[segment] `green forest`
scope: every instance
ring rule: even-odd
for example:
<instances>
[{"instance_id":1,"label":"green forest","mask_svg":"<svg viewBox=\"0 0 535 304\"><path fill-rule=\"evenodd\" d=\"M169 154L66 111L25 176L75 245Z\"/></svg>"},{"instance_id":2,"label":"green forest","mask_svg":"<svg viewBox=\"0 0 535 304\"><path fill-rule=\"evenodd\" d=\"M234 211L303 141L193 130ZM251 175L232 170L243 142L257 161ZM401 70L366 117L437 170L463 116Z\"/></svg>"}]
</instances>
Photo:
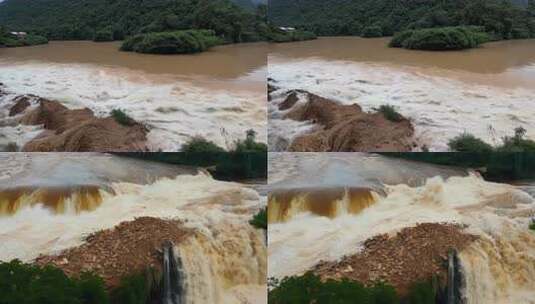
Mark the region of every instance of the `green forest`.
<instances>
[{"instance_id":1,"label":"green forest","mask_svg":"<svg viewBox=\"0 0 535 304\"><path fill-rule=\"evenodd\" d=\"M278 26L291 26L303 30L311 31L320 36L352 35L370 37L391 36L400 31L431 28L463 26L477 26L482 27L491 40L535 38L535 0L524 1L496 0L439 0L417 1L381 0L309 0L305 1L293 0L272 0L269 7L268 20Z\"/></svg>"},{"instance_id":2,"label":"green forest","mask_svg":"<svg viewBox=\"0 0 535 304\"><path fill-rule=\"evenodd\" d=\"M205 29L214 31L216 35L226 43L248 42L266 40L268 35L268 27L265 21L267 9L264 5L242 7L228 0L46 0L6 0L0 4L0 25L12 31L24 31L46 37L51 40L92 40L99 41L122 40L129 36L143 33L166 32L195 29Z\"/></svg>"},{"instance_id":3,"label":"green forest","mask_svg":"<svg viewBox=\"0 0 535 304\"><path fill-rule=\"evenodd\" d=\"M11 34L5 27L0 26L0 47L17 47L44 44L48 43L48 39L45 37L37 35L27 35L20 38L16 36Z\"/></svg>"}]
</instances>

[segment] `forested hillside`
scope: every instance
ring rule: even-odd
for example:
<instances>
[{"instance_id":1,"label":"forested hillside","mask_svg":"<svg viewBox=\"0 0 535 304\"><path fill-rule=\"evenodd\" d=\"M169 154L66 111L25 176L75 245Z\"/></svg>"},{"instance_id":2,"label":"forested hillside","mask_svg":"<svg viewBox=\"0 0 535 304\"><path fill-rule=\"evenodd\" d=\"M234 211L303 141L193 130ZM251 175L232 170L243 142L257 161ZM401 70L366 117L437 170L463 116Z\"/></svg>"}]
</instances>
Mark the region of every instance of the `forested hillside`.
<instances>
[{"instance_id":1,"label":"forested hillside","mask_svg":"<svg viewBox=\"0 0 535 304\"><path fill-rule=\"evenodd\" d=\"M228 0L6 0L0 4L0 24L13 31L25 31L42 35L54 40L85 40L94 39L97 33L106 36L108 32L113 40L121 40L128 36L138 33L172 31L188 29L213 29L217 35L227 42L241 42L265 40L266 25L265 20L265 6L255 7L251 1L239 1L247 4L248 8L244 8Z\"/></svg>"},{"instance_id":2,"label":"forested hillside","mask_svg":"<svg viewBox=\"0 0 535 304\"><path fill-rule=\"evenodd\" d=\"M495 39L503 39L535 37L535 0L516 0L512 2L500 0L353 0L270 0L268 19L275 24L281 26L292 26L312 31L319 35L359 35L372 30L376 32L378 28L383 36L390 36L396 32L408 29L469 25L483 26L485 30Z\"/></svg>"}]
</instances>

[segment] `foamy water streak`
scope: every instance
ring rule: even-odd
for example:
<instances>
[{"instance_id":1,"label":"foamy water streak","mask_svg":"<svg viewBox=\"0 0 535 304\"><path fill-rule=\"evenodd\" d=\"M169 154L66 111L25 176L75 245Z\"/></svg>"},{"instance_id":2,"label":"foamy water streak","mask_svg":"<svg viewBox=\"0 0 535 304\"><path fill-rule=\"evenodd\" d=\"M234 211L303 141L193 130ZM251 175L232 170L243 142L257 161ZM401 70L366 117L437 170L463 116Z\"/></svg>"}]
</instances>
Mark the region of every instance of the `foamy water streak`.
<instances>
[{"instance_id":1,"label":"foamy water streak","mask_svg":"<svg viewBox=\"0 0 535 304\"><path fill-rule=\"evenodd\" d=\"M364 241L378 234L387 233L391 234L404 228L414 226L418 223L437 223L446 222L467 225L466 232L478 235L481 239L476 241L467 249L459 254L467 282L464 292L468 304L497 303L533 303L535 278L535 236L528 228L529 217L535 214L535 207L531 196L513 186L487 182L474 175L465 177L454 176L444 179L438 177L430 178L423 186L411 187L403 184L385 187L387 195L381 198L374 204L356 214L344 214L331 218L310 213L302 213L283 223L273 223L269 225L269 249L268 253L269 267L269 276L280 278L303 273L322 260L335 261L346 255L355 254L359 252Z\"/></svg>"},{"instance_id":2,"label":"foamy water streak","mask_svg":"<svg viewBox=\"0 0 535 304\"><path fill-rule=\"evenodd\" d=\"M0 98L0 145L4 142L15 142L21 146L40 132L40 128L33 126L21 126L14 123L12 118L7 118L7 112L12 104L8 103L17 94L32 94L61 102L66 106L73 109L87 107L94 111L97 116L108 116L112 109L121 109L135 119L148 125L151 130L148 136L150 148L154 150L177 151L191 137L199 135L215 142L222 147L231 148L235 140L244 138L246 130L253 129L257 132L259 140L266 141L266 129L265 94L252 90L238 90L230 81L227 88L223 85L208 85L209 81L179 80L172 76L154 75L124 68L115 68L93 65L32 62L14 63L0 61L0 80L11 94Z\"/></svg>"},{"instance_id":3,"label":"foamy water streak","mask_svg":"<svg viewBox=\"0 0 535 304\"><path fill-rule=\"evenodd\" d=\"M535 109L529 106L532 102L535 95L535 88L527 86L511 87L495 86L490 81L486 83L471 82L450 76L453 72L444 69L443 73L422 68L389 64L335 60L326 60L317 58L299 59L292 59L272 57L270 61L269 77L277 81L273 84L281 89L273 93L274 101L269 107L270 150L281 150L279 137L291 142L295 136L311 130L314 126L309 123L295 122L283 119L285 112L278 111L276 104L282 100L282 92L293 89L300 89L347 104L357 103L368 111L385 104L396 106L400 113L412 120L416 129L416 138L421 145L425 145L433 151L444 151L448 149L447 144L448 140L466 131L492 144L498 144L501 138L507 135L512 136L514 128L521 126L528 130L527 137L535 140ZM524 69L535 69L533 65Z\"/></svg>"}]
</instances>

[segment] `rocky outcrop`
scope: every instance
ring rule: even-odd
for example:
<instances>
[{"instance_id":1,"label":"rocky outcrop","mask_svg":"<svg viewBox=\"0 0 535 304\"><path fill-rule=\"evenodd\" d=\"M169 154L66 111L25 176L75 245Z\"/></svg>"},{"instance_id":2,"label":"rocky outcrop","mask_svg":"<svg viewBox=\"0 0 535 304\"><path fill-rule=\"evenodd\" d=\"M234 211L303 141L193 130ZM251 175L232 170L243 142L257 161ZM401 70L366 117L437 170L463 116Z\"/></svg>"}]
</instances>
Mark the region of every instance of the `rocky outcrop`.
<instances>
[{"instance_id":1,"label":"rocky outcrop","mask_svg":"<svg viewBox=\"0 0 535 304\"><path fill-rule=\"evenodd\" d=\"M329 262L321 262L312 270L323 279L334 279L338 280L345 278L369 284L382 280L394 286L401 296L406 296L411 285L417 282L426 281L436 277L445 286L448 281L448 259L450 252L459 251L468 246L472 242L478 237L463 232L462 227L450 224L426 223L402 230L393 236L385 235L380 235L366 241L363 250L357 254L344 257L341 261Z\"/></svg>"},{"instance_id":2,"label":"rocky outcrop","mask_svg":"<svg viewBox=\"0 0 535 304\"><path fill-rule=\"evenodd\" d=\"M97 232L87 237L85 243L78 247L72 248L55 255L39 256L34 262L40 265L51 264L61 269L69 276L76 276L85 271L92 271L101 276L109 289L117 287L122 277L135 273L144 271L150 267L156 269L161 273L163 254L161 248L164 243L171 242L178 244L191 235L187 229L181 227L181 223L177 221L146 217L141 217L129 222L124 222L113 228Z\"/></svg>"},{"instance_id":3,"label":"rocky outcrop","mask_svg":"<svg viewBox=\"0 0 535 304\"><path fill-rule=\"evenodd\" d=\"M137 151L145 150L148 130L145 126L137 122L127 125L119 124L113 117L103 118L97 118L91 110L86 108L73 110L69 109L58 102L39 98L37 107L26 113L21 119L21 123L31 125L43 125L45 129L41 134L24 145L22 151L33 152L66 151L75 152L87 151L104 152Z\"/></svg>"},{"instance_id":4,"label":"rocky outcrop","mask_svg":"<svg viewBox=\"0 0 535 304\"><path fill-rule=\"evenodd\" d=\"M297 92L293 90L280 105L282 109L290 109L285 118L301 121L310 121L320 126L316 131L296 137L288 148L289 151L300 152L323 152L388 151L395 152L412 151L414 144L413 140L414 128L409 119L403 118L398 121L389 121L381 112L371 113L364 112L358 104L348 105L343 105L335 101L302 91L308 100L306 103L297 103Z\"/></svg>"},{"instance_id":5,"label":"rocky outcrop","mask_svg":"<svg viewBox=\"0 0 535 304\"><path fill-rule=\"evenodd\" d=\"M9 115L10 117L13 116L17 115L23 112L31 105L30 100L30 99L34 97L30 95L21 95L23 96L19 96L14 99L15 104L10 108Z\"/></svg>"}]
</instances>

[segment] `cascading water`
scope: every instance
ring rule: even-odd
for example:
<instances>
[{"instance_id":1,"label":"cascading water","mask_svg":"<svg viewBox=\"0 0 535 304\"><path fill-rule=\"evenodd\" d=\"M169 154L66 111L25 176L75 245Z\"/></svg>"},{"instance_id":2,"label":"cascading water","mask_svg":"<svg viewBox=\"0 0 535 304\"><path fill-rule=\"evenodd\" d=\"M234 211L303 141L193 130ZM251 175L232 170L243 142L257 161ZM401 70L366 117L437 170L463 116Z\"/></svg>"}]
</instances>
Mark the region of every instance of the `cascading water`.
<instances>
[{"instance_id":1,"label":"cascading water","mask_svg":"<svg viewBox=\"0 0 535 304\"><path fill-rule=\"evenodd\" d=\"M77 194L48 195L33 195L35 203L22 204L13 212L0 217L0 262L15 259L30 262L40 255L52 255L84 243L87 236L97 231L113 228L120 223L142 217L154 217L174 220L186 231L192 234L182 242L167 246L164 255L165 263L162 270L164 277L165 301L170 304L227 303L266 303L266 287L267 249L263 232L250 225L249 221L266 203L266 198L259 195L254 189L237 183L217 181L205 173L179 175L172 178L166 178L167 172L157 171L164 176L160 178L149 177L155 182L144 184L125 182L111 182L105 187L106 191L100 190L100 204L94 208L81 208L79 212L57 212L56 202L76 201ZM96 166L74 170L59 170L65 174L62 179L49 179L55 186L63 180L73 181L78 174L86 181L102 175L98 168L103 161L110 168L109 158L97 159ZM20 172L5 180L6 185L15 184L13 178L20 182L41 181L35 174L35 164L29 164ZM46 193L57 188L41 184L34 192ZM135 172L131 162L126 161L124 170L110 166L123 172L128 168L129 172ZM112 157L111 164L117 166L118 158ZM31 169L29 179L24 178L27 169ZM54 170L44 170L55 176ZM66 156L63 166L70 162ZM28 194L23 198L28 201Z\"/></svg>"},{"instance_id":2,"label":"cascading water","mask_svg":"<svg viewBox=\"0 0 535 304\"><path fill-rule=\"evenodd\" d=\"M330 216L309 210L282 220L270 222L268 229L269 237L268 251L269 271L268 276L280 279L286 276L298 275L312 269L320 261L338 261L345 256L360 253L365 241L379 234L393 234L404 228L413 227L420 223L453 223L461 225L464 233L475 235L477 239L457 254L457 258L451 256L449 262L449 287L444 296L445 303L464 304L531 304L535 303L535 233L527 228L535 211L534 198L520 188L512 185L488 182L475 174L465 176L427 177L422 184L411 186L402 182L395 185L383 185L384 195L378 195L374 203L356 213L340 213ZM273 175L279 177L278 184L287 186L280 196L276 190L274 197L270 199L270 204L282 201L276 213L291 214L291 212L279 212L292 205L279 197L291 197L295 202L308 194L298 185L295 191L291 192L291 184L301 178L295 175L278 172ZM296 162L291 170L298 172L298 167L309 162L321 166L321 173L306 172L307 176L311 176L329 183L329 167L320 156L315 163L310 155L307 162ZM410 181L414 164L399 161L396 169L383 173L388 177L394 172L405 172L405 180ZM388 164L391 160L378 157L373 161ZM353 174L362 177L367 177L365 169ZM419 164L428 171L435 166ZM344 156L333 156L335 164ZM346 157L348 163L359 156ZM342 168L339 175L346 174ZM349 164L347 170L353 170ZM359 164L361 159L354 162Z\"/></svg>"}]
</instances>

